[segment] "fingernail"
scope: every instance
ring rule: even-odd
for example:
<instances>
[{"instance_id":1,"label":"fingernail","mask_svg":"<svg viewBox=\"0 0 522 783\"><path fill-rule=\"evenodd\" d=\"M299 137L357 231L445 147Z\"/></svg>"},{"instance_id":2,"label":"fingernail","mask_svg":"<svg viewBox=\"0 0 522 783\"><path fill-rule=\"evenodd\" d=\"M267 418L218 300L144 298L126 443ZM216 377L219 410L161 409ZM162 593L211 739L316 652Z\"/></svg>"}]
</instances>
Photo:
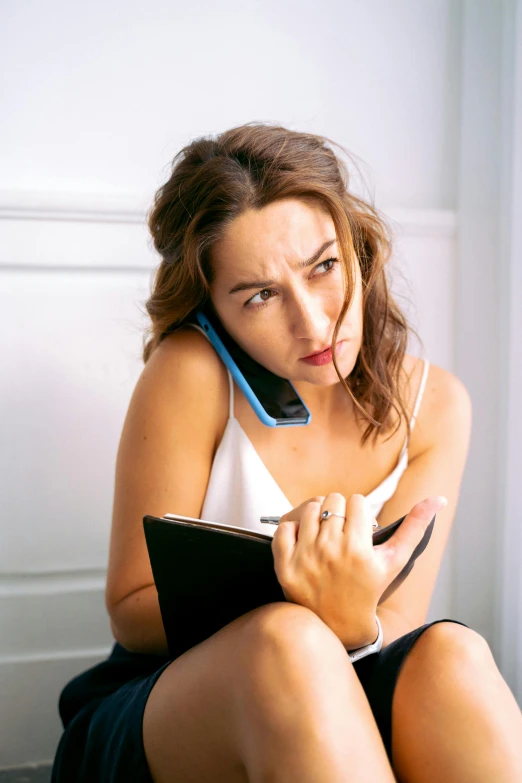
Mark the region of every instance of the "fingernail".
<instances>
[{"instance_id":1,"label":"fingernail","mask_svg":"<svg viewBox=\"0 0 522 783\"><path fill-rule=\"evenodd\" d=\"M444 507L448 505L448 499L444 496L440 495L442 496L437 496L436 499L441 505L441 507Z\"/></svg>"}]
</instances>

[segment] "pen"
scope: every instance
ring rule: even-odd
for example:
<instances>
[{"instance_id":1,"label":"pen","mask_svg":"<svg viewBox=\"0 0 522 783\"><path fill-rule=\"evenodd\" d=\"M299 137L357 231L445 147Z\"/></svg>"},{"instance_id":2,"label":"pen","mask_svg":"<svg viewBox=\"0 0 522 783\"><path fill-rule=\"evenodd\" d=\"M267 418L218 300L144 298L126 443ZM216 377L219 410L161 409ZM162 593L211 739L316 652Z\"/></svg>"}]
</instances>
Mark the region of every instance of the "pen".
<instances>
[{"instance_id":1,"label":"pen","mask_svg":"<svg viewBox=\"0 0 522 783\"><path fill-rule=\"evenodd\" d=\"M278 516L262 516L264 517L260 517L260 522L265 523L277 525L279 524L280 517ZM378 528L380 527L376 520L374 520L372 524L373 528Z\"/></svg>"}]
</instances>

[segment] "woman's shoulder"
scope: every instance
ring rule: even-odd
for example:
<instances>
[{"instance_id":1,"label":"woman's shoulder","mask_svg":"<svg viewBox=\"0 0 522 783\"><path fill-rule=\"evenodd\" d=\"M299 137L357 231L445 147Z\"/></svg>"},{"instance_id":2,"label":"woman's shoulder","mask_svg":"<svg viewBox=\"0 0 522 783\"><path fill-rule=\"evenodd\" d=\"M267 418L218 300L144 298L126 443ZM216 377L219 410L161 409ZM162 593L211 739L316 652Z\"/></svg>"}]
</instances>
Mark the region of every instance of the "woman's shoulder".
<instances>
[{"instance_id":1,"label":"woman's shoulder","mask_svg":"<svg viewBox=\"0 0 522 783\"><path fill-rule=\"evenodd\" d=\"M198 329L185 325L165 337L152 353L144 369L144 373L149 372L157 378L159 383L169 386L175 378L177 387L181 386L194 401L193 413L197 413L198 406L211 406L216 415L215 436L217 441L228 417L229 382L226 368L211 343Z\"/></svg>"},{"instance_id":2,"label":"woman's shoulder","mask_svg":"<svg viewBox=\"0 0 522 783\"><path fill-rule=\"evenodd\" d=\"M181 350L186 350L190 354L209 356L216 356L216 353L209 340L199 329L189 324L184 324L168 334L164 337L155 350L152 355L155 355L161 352L165 355L170 355Z\"/></svg>"},{"instance_id":3,"label":"woman's shoulder","mask_svg":"<svg viewBox=\"0 0 522 783\"><path fill-rule=\"evenodd\" d=\"M208 373L217 377L226 377L226 371L217 353L209 341L199 330L188 325L184 325L165 336L152 353L146 366L154 366L155 371L169 373L175 366L186 371L191 370L201 375Z\"/></svg>"}]
</instances>

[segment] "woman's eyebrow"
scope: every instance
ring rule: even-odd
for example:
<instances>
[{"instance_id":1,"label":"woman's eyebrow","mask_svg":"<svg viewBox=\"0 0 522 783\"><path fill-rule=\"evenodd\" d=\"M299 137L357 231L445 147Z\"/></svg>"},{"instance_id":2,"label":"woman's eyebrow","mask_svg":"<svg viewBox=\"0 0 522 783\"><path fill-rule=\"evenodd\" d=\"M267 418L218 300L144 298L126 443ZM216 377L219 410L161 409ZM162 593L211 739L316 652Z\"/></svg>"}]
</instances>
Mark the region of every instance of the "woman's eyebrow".
<instances>
[{"instance_id":1,"label":"woman's eyebrow","mask_svg":"<svg viewBox=\"0 0 522 783\"><path fill-rule=\"evenodd\" d=\"M230 289L229 294L232 294L241 291L257 288L264 288L274 284L276 282L273 280L252 280L240 282ZM306 260L298 262L295 268L298 270L308 267L318 260L325 250L337 240L335 238L325 242L313 255L312 257Z\"/></svg>"}]
</instances>

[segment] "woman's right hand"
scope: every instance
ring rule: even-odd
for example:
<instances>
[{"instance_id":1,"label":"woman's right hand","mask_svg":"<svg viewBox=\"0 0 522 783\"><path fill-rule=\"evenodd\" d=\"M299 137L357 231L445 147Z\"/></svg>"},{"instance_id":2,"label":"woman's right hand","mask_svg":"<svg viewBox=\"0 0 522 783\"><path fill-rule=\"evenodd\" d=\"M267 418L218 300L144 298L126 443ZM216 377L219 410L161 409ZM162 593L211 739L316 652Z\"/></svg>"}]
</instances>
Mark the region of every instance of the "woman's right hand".
<instances>
[{"instance_id":1,"label":"woman's right hand","mask_svg":"<svg viewBox=\"0 0 522 783\"><path fill-rule=\"evenodd\" d=\"M272 542L275 572L287 600L307 607L313 611L335 632L348 650L367 643L374 633L376 608L381 595L408 562L434 515L446 504L441 496L430 497L416 504L387 542L373 547L373 518L369 503L363 495L353 494L347 501L341 493L331 493L326 496L313 497L282 516ZM337 514L321 521L321 515L326 509Z\"/></svg>"}]
</instances>

